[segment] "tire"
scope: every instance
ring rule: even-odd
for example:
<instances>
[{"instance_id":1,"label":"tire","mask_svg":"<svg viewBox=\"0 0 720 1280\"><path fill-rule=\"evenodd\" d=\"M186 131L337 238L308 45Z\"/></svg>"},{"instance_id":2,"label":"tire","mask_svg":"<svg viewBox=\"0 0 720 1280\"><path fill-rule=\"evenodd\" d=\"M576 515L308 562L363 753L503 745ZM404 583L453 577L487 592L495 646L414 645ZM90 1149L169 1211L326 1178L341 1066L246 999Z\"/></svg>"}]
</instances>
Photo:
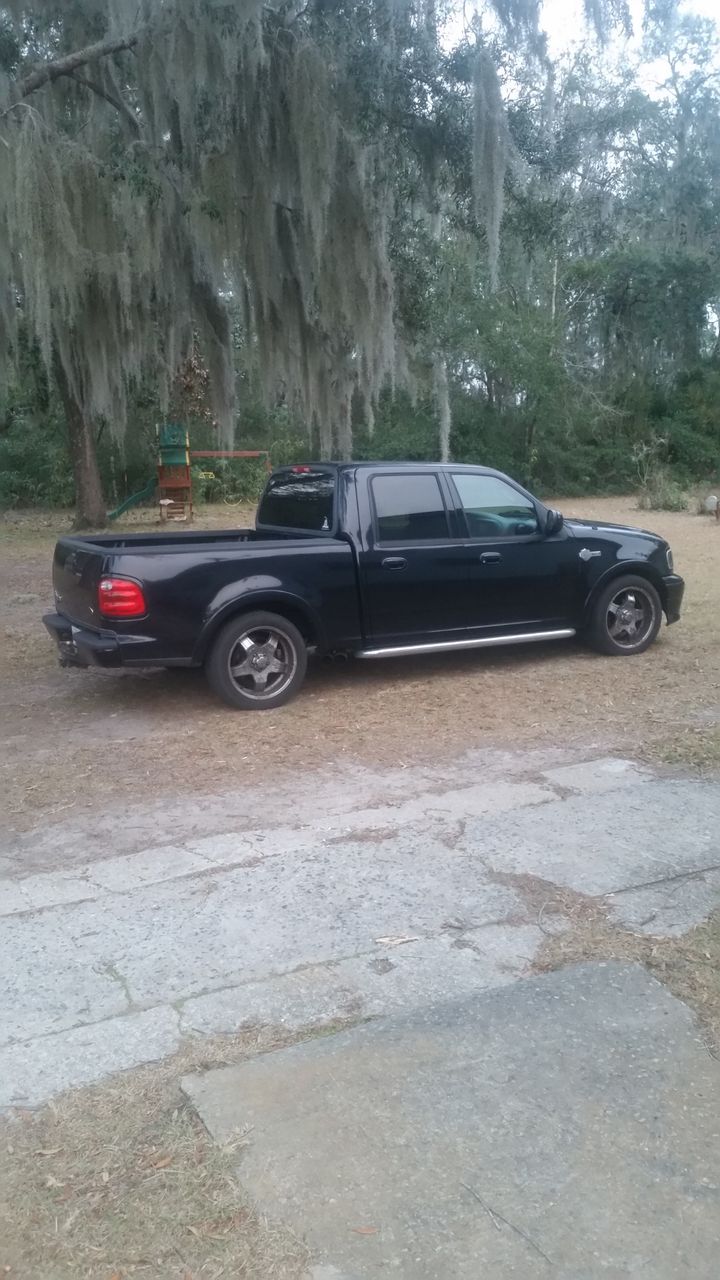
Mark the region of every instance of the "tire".
<instances>
[{"instance_id":1,"label":"tire","mask_svg":"<svg viewBox=\"0 0 720 1280\"><path fill-rule=\"evenodd\" d=\"M588 643L597 651L612 656L629 656L644 652L656 639L662 620L662 604L657 590L649 580L639 575L629 575L614 579L602 590L593 606L591 618L585 634Z\"/></svg>"},{"instance_id":2,"label":"tire","mask_svg":"<svg viewBox=\"0 0 720 1280\"><path fill-rule=\"evenodd\" d=\"M226 704L235 709L268 710L284 704L296 694L303 682L307 667L307 646L298 629L284 617L272 613L255 612L242 615L228 622L217 635L205 665L206 676L211 688Z\"/></svg>"}]
</instances>

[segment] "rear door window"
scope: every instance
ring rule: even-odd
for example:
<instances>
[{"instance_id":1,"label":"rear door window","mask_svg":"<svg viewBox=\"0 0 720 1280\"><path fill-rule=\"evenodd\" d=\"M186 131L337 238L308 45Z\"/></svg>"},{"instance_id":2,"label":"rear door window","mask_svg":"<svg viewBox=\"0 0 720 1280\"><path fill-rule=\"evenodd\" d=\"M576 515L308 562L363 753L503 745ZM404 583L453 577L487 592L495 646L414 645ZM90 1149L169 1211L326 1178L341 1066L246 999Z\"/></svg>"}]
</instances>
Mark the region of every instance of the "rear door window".
<instances>
[{"instance_id":1,"label":"rear door window","mask_svg":"<svg viewBox=\"0 0 720 1280\"><path fill-rule=\"evenodd\" d=\"M328 470L313 469L284 472L271 477L258 509L257 524L262 526L329 534L333 529L336 473Z\"/></svg>"},{"instance_id":2,"label":"rear door window","mask_svg":"<svg viewBox=\"0 0 720 1280\"><path fill-rule=\"evenodd\" d=\"M371 481L378 542L384 543L395 542L432 541L449 538L448 518L437 474L399 474L376 475Z\"/></svg>"}]
</instances>

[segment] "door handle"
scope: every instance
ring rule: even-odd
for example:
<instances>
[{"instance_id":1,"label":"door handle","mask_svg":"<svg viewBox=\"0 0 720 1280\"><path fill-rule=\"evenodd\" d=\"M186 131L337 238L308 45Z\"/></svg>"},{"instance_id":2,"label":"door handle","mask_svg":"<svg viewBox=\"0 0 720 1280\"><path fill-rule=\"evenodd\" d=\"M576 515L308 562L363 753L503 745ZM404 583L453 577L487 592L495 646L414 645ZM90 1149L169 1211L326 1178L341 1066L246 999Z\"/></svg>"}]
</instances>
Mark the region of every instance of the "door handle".
<instances>
[{"instance_id":1,"label":"door handle","mask_svg":"<svg viewBox=\"0 0 720 1280\"><path fill-rule=\"evenodd\" d=\"M407 565L407 560L403 557L398 556L396 557L385 557L381 562L381 568L389 570L399 570L404 569Z\"/></svg>"},{"instance_id":2,"label":"door handle","mask_svg":"<svg viewBox=\"0 0 720 1280\"><path fill-rule=\"evenodd\" d=\"M479 559L481 564L499 563L502 559L500 552L485 552L480 554Z\"/></svg>"}]
</instances>

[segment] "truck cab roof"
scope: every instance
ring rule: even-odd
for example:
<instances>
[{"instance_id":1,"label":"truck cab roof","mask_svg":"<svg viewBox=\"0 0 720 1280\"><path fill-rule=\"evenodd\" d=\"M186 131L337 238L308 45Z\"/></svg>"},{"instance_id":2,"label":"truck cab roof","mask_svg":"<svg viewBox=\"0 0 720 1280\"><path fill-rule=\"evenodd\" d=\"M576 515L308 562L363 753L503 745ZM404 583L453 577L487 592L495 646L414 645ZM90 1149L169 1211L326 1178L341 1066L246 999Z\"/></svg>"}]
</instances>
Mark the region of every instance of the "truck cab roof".
<instances>
[{"instance_id":1,"label":"truck cab roof","mask_svg":"<svg viewBox=\"0 0 720 1280\"><path fill-rule=\"evenodd\" d=\"M504 474L495 469L480 465L452 463L390 460L340 462L315 461L299 464L290 464L274 468L274 472L284 472L300 474L307 471L322 470L327 471L332 470L338 473L372 469L389 469L400 472L416 472L446 470L457 472L469 472L496 475Z\"/></svg>"}]
</instances>

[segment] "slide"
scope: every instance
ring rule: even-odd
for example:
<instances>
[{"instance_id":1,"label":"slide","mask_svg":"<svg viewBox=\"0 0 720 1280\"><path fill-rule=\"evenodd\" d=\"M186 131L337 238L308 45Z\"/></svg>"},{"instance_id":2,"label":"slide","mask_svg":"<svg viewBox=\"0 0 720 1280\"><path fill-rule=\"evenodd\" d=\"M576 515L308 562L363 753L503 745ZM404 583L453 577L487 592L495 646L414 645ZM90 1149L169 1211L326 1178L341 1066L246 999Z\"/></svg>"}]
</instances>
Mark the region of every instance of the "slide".
<instances>
[{"instance_id":1,"label":"slide","mask_svg":"<svg viewBox=\"0 0 720 1280\"><path fill-rule=\"evenodd\" d=\"M157 477L154 475L144 488L130 496L113 510L107 513L107 518L112 521L118 518L129 509L143 501L152 497L157 485Z\"/></svg>"}]
</instances>

